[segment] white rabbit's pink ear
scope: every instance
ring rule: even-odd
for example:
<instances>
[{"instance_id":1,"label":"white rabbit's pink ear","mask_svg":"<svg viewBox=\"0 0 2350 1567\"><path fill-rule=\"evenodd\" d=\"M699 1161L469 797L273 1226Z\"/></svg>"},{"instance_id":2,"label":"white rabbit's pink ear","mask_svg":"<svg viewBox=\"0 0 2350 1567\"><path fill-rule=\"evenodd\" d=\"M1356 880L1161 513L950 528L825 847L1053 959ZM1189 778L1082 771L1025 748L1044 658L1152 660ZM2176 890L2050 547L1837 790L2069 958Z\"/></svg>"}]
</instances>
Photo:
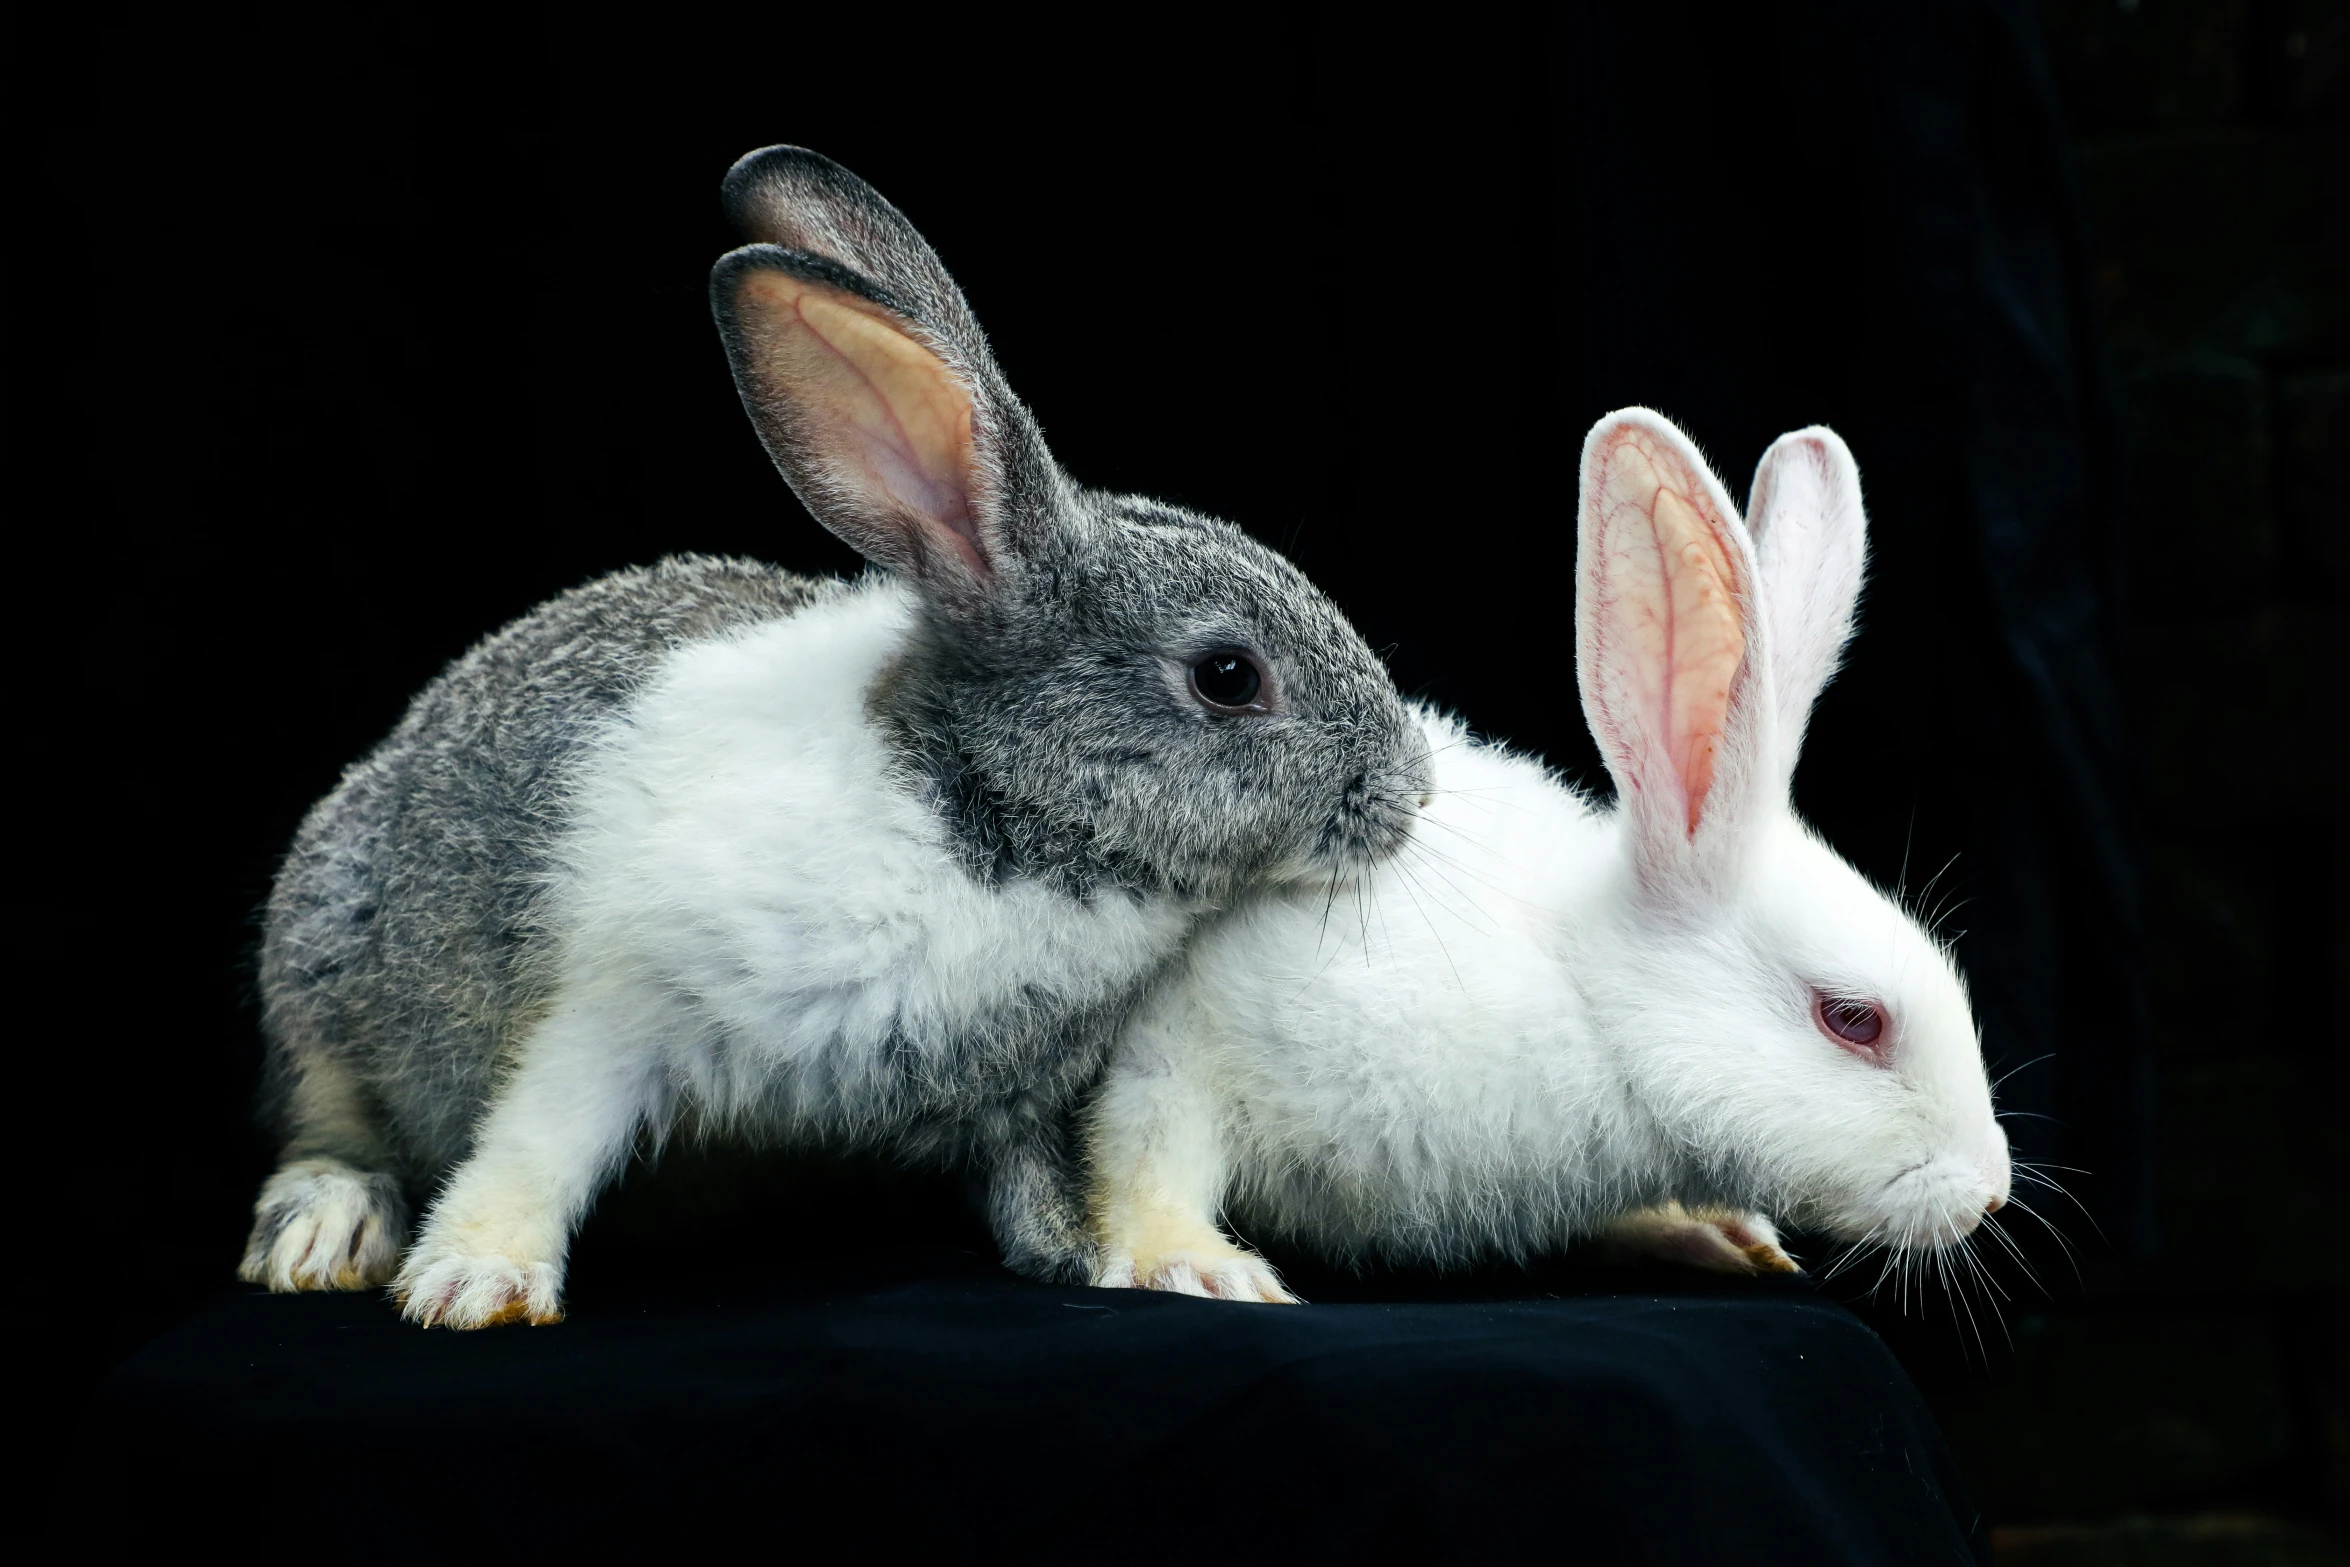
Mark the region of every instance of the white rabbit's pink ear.
<instances>
[{"instance_id":1,"label":"white rabbit's pink ear","mask_svg":"<svg viewBox=\"0 0 2350 1567\"><path fill-rule=\"evenodd\" d=\"M984 422L973 375L947 360L954 350L897 313L852 272L804 254L758 244L731 253L719 262L712 279L713 304L743 401L770 454L819 521L870 559L906 574L946 601L968 602L986 593L994 577L992 510L997 486L984 453Z\"/></svg>"},{"instance_id":2,"label":"white rabbit's pink ear","mask_svg":"<svg viewBox=\"0 0 2350 1567\"><path fill-rule=\"evenodd\" d=\"M1761 610L1766 626L1782 768L1791 774L1811 709L1835 671L1850 634L1865 567L1865 520L1857 466L1844 442L1832 430L1816 426L1782 436L1766 453L1756 469L1746 517L1756 553Z\"/></svg>"},{"instance_id":3,"label":"white rabbit's pink ear","mask_svg":"<svg viewBox=\"0 0 2350 1567\"><path fill-rule=\"evenodd\" d=\"M1582 469L1577 612L1579 678L1586 715L1633 822L1645 875L1711 864L1738 841L1768 758L1769 714L1753 607L1753 554L1734 508L1696 448L1670 422L1646 410L1630 408L1601 420L1586 441Z\"/></svg>"}]
</instances>

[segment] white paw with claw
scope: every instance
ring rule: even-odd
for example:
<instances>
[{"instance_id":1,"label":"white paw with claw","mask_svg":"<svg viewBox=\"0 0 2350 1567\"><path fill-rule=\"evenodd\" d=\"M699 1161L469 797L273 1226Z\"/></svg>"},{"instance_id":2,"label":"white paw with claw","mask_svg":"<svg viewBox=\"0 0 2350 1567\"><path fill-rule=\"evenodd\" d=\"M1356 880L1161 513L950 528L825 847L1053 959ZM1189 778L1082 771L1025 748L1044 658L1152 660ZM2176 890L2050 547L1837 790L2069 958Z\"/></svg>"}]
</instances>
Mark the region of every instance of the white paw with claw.
<instances>
[{"instance_id":1,"label":"white paw with claw","mask_svg":"<svg viewBox=\"0 0 2350 1567\"><path fill-rule=\"evenodd\" d=\"M1713 1207L1690 1209L1675 1200L1623 1215L1606 1226L1598 1237L1603 1249L1625 1261L1666 1263L1728 1273L1755 1274L1770 1272L1797 1273L1804 1271L1782 1248L1774 1225L1760 1214Z\"/></svg>"},{"instance_id":2,"label":"white paw with claw","mask_svg":"<svg viewBox=\"0 0 2350 1567\"><path fill-rule=\"evenodd\" d=\"M393 1286L404 1317L421 1325L471 1330L517 1322L538 1326L561 1322L564 1270L562 1236L544 1234L545 1225L531 1222L448 1222L437 1213L426 1225L403 1262Z\"/></svg>"},{"instance_id":3,"label":"white paw with claw","mask_svg":"<svg viewBox=\"0 0 2350 1567\"><path fill-rule=\"evenodd\" d=\"M314 1158L293 1162L277 1171L264 1186L255 1204L255 1222L237 1276L275 1291L356 1290L381 1286L391 1278L407 1228L407 1208L395 1179L387 1174L362 1172L333 1158Z\"/></svg>"},{"instance_id":4,"label":"white paw with claw","mask_svg":"<svg viewBox=\"0 0 2350 1567\"><path fill-rule=\"evenodd\" d=\"M404 1317L421 1325L471 1329L525 1322L536 1327L561 1322L561 1265L542 1261L519 1261L499 1255L428 1252L420 1245L407 1259L394 1286Z\"/></svg>"},{"instance_id":5,"label":"white paw with claw","mask_svg":"<svg viewBox=\"0 0 2350 1567\"><path fill-rule=\"evenodd\" d=\"M1210 1233L1173 1245L1153 1246L1139 1255L1134 1250L1106 1247L1094 1281L1097 1287L1150 1289L1220 1300L1275 1304L1297 1304L1300 1300L1284 1287L1276 1271L1259 1256Z\"/></svg>"}]
</instances>

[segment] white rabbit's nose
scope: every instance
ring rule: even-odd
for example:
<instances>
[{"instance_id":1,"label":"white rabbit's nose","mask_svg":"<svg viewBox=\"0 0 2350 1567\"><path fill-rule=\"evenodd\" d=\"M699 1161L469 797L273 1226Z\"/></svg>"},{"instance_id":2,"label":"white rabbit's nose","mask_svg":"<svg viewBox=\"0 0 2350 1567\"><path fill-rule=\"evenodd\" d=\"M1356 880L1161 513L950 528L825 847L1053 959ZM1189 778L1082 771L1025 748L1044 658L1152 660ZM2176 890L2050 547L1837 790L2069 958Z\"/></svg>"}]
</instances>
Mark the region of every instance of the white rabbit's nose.
<instances>
[{"instance_id":1,"label":"white rabbit's nose","mask_svg":"<svg viewBox=\"0 0 2350 1567\"><path fill-rule=\"evenodd\" d=\"M2004 1133L1995 1133L1987 1156L1978 1161L1978 1168L1984 1179L1986 1193L1985 1214L1993 1214L2005 1206L2011 1188L2012 1159Z\"/></svg>"}]
</instances>

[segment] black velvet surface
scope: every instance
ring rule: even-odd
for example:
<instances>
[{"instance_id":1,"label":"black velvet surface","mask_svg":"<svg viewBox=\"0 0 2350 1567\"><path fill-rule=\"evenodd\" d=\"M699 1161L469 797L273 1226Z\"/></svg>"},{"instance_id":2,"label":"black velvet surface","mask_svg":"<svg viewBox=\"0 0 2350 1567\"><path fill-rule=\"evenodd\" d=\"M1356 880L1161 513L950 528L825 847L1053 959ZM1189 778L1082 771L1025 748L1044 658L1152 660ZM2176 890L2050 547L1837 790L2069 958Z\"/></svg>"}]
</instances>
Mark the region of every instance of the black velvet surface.
<instances>
[{"instance_id":1,"label":"black velvet surface","mask_svg":"<svg viewBox=\"0 0 2350 1567\"><path fill-rule=\"evenodd\" d=\"M813 1536L854 1528L860 1554L1099 1551L1114 1557L1262 1559L1262 1552L1527 1551L1569 1561L1988 1562L1962 1482L1908 1378L1869 1328L1798 1280L1732 1286L1670 1271L1564 1270L1435 1286L1358 1287L1301 1308L1026 1284L969 1251L866 1258L829 1282L640 1278L581 1287L562 1325L464 1335L416 1330L374 1296L229 1294L133 1356L105 1385L86 1418L59 1520L79 1550L247 1544L264 1497L271 1537L307 1539L339 1560L407 1560L418 1549L738 1536L802 1554Z\"/></svg>"}]
</instances>

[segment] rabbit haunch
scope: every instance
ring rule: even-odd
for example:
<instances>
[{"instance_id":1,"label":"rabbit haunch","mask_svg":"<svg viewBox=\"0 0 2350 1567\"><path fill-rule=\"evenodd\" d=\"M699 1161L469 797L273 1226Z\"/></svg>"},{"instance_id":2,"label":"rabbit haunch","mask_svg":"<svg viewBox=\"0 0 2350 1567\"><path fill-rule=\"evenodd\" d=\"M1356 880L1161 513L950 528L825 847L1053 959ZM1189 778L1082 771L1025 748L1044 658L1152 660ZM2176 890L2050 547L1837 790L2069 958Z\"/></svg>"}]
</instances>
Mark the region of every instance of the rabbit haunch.
<instances>
[{"instance_id":1,"label":"rabbit haunch","mask_svg":"<svg viewBox=\"0 0 2350 1567\"><path fill-rule=\"evenodd\" d=\"M973 1169L1009 1263L1040 1276L1082 1276L1091 1266L1066 1122L1130 1002L1204 916L1295 878L1339 884L1401 844L1427 779L1424 743L1374 655L1293 567L1228 525L1143 499L1085 491L1060 470L997 370L955 285L901 214L835 164L779 147L738 163L725 193L753 242L713 269L712 304L746 410L775 462L814 515L887 572L850 587L746 563L686 558L600 580L540 607L453 664L306 820L271 896L262 956L263 1011L282 1091L283 1163L260 1197L244 1275L289 1289L396 1282L414 1319L459 1326L556 1317L571 1228L632 1148L679 1125L803 1142L880 1144ZM1237 657L1262 673L1263 696L1235 709L1203 696L1191 669ZM404 1257L406 1191L438 1179L441 1191Z\"/></svg>"},{"instance_id":2,"label":"rabbit haunch","mask_svg":"<svg viewBox=\"0 0 2350 1567\"><path fill-rule=\"evenodd\" d=\"M1577 1238L1734 1269L1784 1264L1768 1214L1853 1241L1916 1248L1953 1244L2006 1199L2010 1170L1961 977L1927 932L1809 832L1787 793L1805 719L1849 632L1864 556L1857 471L1831 431L1798 431L1766 454L1754 487L1753 538L1693 447L1658 416L1632 409L1600 423L1586 447L1578 561L1578 677L1588 719L1619 790L1615 807L1598 807L1532 761L1425 714L1437 786L1407 849L1338 899L1281 894L1234 913L1196 939L1128 1021L1091 1114L1092 1216L1103 1250L1098 1280L1265 1300L1287 1298L1269 1268L1218 1231L1218 1218L1333 1258L1453 1264L1550 1252ZM1863 1050L1833 1035L1818 1009L1842 1002L1884 1018L1884 1034Z\"/></svg>"}]
</instances>

